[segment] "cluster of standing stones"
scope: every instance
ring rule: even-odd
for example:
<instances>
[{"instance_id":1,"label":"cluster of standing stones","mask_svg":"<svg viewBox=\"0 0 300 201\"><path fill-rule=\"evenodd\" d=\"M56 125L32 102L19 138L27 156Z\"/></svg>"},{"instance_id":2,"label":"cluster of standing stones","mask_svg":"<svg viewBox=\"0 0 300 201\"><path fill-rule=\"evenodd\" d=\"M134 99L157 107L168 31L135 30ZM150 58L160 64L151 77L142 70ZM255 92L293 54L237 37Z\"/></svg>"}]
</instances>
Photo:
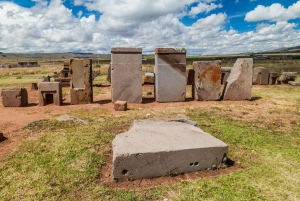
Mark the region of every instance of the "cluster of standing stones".
<instances>
[{"instance_id":1,"label":"cluster of standing stones","mask_svg":"<svg viewBox=\"0 0 300 201\"><path fill-rule=\"evenodd\" d=\"M113 149L113 178L117 180L130 180L157 177L161 176L179 174L216 167L226 160L228 151L227 144L202 131L197 125L186 117L181 117L171 121L159 120L146 120L134 121L129 131L116 136L112 143ZM192 95L195 100L203 101L224 100L251 100L252 84L275 84L279 73L274 73L263 67L253 68L253 60L249 58L237 59L233 67L221 67L221 61L199 61L193 63L193 69L186 69L186 50L182 48L156 48L155 53L155 62L154 73L146 73L145 83L154 83L155 98L156 102L168 102L185 101L186 91L186 85L192 85ZM142 103L142 48L111 48L111 64L108 77L111 84L111 98L116 110L123 111L127 109L127 103ZM51 82L49 77L37 85L39 97L39 105L44 106L49 104L62 105L62 85L67 85L70 81L70 89L71 105L93 103L93 75L91 59L70 59L68 65L64 65L64 79ZM12 88L2 88L1 93L4 106L11 106L16 107L28 105L28 95L26 89L14 87ZM282 83L295 78L295 73L281 74ZM221 84L225 85L222 93ZM36 89L36 84L31 87Z\"/></svg>"}]
</instances>

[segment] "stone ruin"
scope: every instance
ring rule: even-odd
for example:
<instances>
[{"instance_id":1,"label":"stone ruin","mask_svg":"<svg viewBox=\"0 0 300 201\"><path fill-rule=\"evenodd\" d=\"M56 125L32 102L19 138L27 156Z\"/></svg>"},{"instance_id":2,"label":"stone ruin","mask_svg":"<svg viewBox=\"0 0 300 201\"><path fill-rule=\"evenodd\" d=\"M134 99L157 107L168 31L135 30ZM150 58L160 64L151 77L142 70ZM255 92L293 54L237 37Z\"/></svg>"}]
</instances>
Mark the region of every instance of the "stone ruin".
<instances>
[{"instance_id":1,"label":"stone ruin","mask_svg":"<svg viewBox=\"0 0 300 201\"><path fill-rule=\"evenodd\" d=\"M161 102L168 102L185 101L186 89L186 50L183 48L156 48L155 51L155 65L154 69L155 77L155 97L156 101Z\"/></svg>"},{"instance_id":2,"label":"stone ruin","mask_svg":"<svg viewBox=\"0 0 300 201\"><path fill-rule=\"evenodd\" d=\"M77 104L81 104L92 103L93 101L93 96L92 75L92 60L90 59L70 59L70 72L71 80L70 85L71 104L73 105Z\"/></svg>"},{"instance_id":3,"label":"stone ruin","mask_svg":"<svg viewBox=\"0 0 300 201\"><path fill-rule=\"evenodd\" d=\"M195 74L194 69L186 69L186 85L193 85L194 81L194 76Z\"/></svg>"},{"instance_id":4,"label":"stone ruin","mask_svg":"<svg viewBox=\"0 0 300 201\"><path fill-rule=\"evenodd\" d=\"M221 61L217 60L218 61L205 61L193 62L194 76L194 85L193 83L194 96L195 100L205 101L210 100L218 100L220 96L221 82Z\"/></svg>"},{"instance_id":5,"label":"stone ruin","mask_svg":"<svg viewBox=\"0 0 300 201\"><path fill-rule=\"evenodd\" d=\"M64 86L70 86L70 82L71 78L70 73L70 61L64 61L63 68L61 71L56 74L55 82L61 82L61 85Z\"/></svg>"},{"instance_id":6,"label":"stone ruin","mask_svg":"<svg viewBox=\"0 0 300 201\"><path fill-rule=\"evenodd\" d=\"M39 106L44 106L49 104L53 104L59 106L63 105L62 104L62 87L60 82L41 82L38 84L39 102Z\"/></svg>"},{"instance_id":7,"label":"stone ruin","mask_svg":"<svg viewBox=\"0 0 300 201\"><path fill-rule=\"evenodd\" d=\"M159 177L163 176L174 175L208 169L209 168L216 168L225 161L228 151L228 145L216 138L200 129L195 123L185 117L178 117L168 121L159 119L148 120L135 120L131 126L129 131L117 135L112 143L113 151L113 179L120 181Z\"/></svg>"},{"instance_id":8,"label":"stone ruin","mask_svg":"<svg viewBox=\"0 0 300 201\"><path fill-rule=\"evenodd\" d=\"M142 48L127 48L118 47L114 48L111 48L111 67L110 71L111 75L111 94L112 102L114 103L117 101L125 101L129 103L142 103Z\"/></svg>"},{"instance_id":9,"label":"stone ruin","mask_svg":"<svg viewBox=\"0 0 300 201\"><path fill-rule=\"evenodd\" d=\"M279 75L279 73L275 72L270 72L269 75L269 85L275 85L276 83L276 81Z\"/></svg>"},{"instance_id":10,"label":"stone ruin","mask_svg":"<svg viewBox=\"0 0 300 201\"><path fill-rule=\"evenodd\" d=\"M269 69L262 67L255 67L253 71L253 82L252 80L253 85L268 85L269 83Z\"/></svg>"},{"instance_id":11,"label":"stone ruin","mask_svg":"<svg viewBox=\"0 0 300 201\"><path fill-rule=\"evenodd\" d=\"M20 107L28 105L28 94L26 89L25 88L15 87L8 87L6 88L2 88L1 90L2 102L4 107Z\"/></svg>"},{"instance_id":12,"label":"stone ruin","mask_svg":"<svg viewBox=\"0 0 300 201\"><path fill-rule=\"evenodd\" d=\"M232 67L221 67L221 85L224 85L226 82L231 72Z\"/></svg>"},{"instance_id":13,"label":"stone ruin","mask_svg":"<svg viewBox=\"0 0 300 201\"><path fill-rule=\"evenodd\" d=\"M297 77L297 72L282 72L279 76L277 80L278 84L285 83L283 84L288 84L289 81L295 81Z\"/></svg>"}]
</instances>

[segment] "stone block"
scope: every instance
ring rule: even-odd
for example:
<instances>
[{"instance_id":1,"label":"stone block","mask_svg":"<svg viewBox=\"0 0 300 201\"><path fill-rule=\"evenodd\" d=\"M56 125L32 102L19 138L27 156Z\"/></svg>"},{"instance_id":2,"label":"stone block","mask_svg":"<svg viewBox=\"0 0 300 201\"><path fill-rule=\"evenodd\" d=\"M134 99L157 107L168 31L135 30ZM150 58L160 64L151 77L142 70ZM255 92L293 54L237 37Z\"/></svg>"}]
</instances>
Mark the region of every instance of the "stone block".
<instances>
[{"instance_id":1,"label":"stone block","mask_svg":"<svg viewBox=\"0 0 300 201\"><path fill-rule=\"evenodd\" d=\"M37 83L32 83L31 86L31 90L34 91L38 90L38 88Z\"/></svg>"},{"instance_id":2,"label":"stone block","mask_svg":"<svg viewBox=\"0 0 300 201\"><path fill-rule=\"evenodd\" d=\"M127 109L127 102L125 101L117 101L114 103L114 107L115 111L126 111Z\"/></svg>"},{"instance_id":3,"label":"stone block","mask_svg":"<svg viewBox=\"0 0 300 201\"><path fill-rule=\"evenodd\" d=\"M228 147L225 143L203 131L199 128L190 124L186 123L172 121L168 122L161 120L139 120L134 121L129 131L116 136L112 143L113 151L113 177L117 180L131 180L157 177L170 175L174 175L196 171L203 170L222 163L228 152Z\"/></svg>"},{"instance_id":4,"label":"stone block","mask_svg":"<svg viewBox=\"0 0 300 201\"><path fill-rule=\"evenodd\" d=\"M3 106L6 107L19 107L28 105L28 94L26 89L25 88L15 87L8 87L6 88L2 88L1 93Z\"/></svg>"},{"instance_id":5,"label":"stone block","mask_svg":"<svg viewBox=\"0 0 300 201\"><path fill-rule=\"evenodd\" d=\"M269 85L273 85L276 84L276 81L279 75L279 73L275 72L270 72L269 75Z\"/></svg>"},{"instance_id":6,"label":"stone block","mask_svg":"<svg viewBox=\"0 0 300 201\"><path fill-rule=\"evenodd\" d=\"M253 63L253 59L251 58L239 58L235 63L228 78L224 88L223 95L223 99L226 100L250 100L252 95L252 85Z\"/></svg>"},{"instance_id":7,"label":"stone block","mask_svg":"<svg viewBox=\"0 0 300 201\"><path fill-rule=\"evenodd\" d=\"M284 84L288 84L289 81L295 81L297 77L297 72L282 72L278 78L277 81L279 84L284 83Z\"/></svg>"},{"instance_id":8,"label":"stone block","mask_svg":"<svg viewBox=\"0 0 300 201\"><path fill-rule=\"evenodd\" d=\"M268 85L269 83L269 69L268 69L264 67L255 67L253 71L253 82L252 80L253 85L257 84L258 85Z\"/></svg>"},{"instance_id":9,"label":"stone block","mask_svg":"<svg viewBox=\"0 0 300 201\"><path fill-rule=\"evenodd\" d=\"M230 74L232 67L221 67L221 85L224 85L226 82Z\"/></svg>"},{"instance_id":10,"label":"stone block","mask_svg":"<svg viewBox=\"0 0 300 201\"><path fill-rule=\"evenodd\" d=\"M117 101L125 101L129 103L142 103L142 48L111 48L111 90L112 102L114 103Z\"/></svg>"},{"instance_id":11,"label":"stone block","mask_svg":"<svg viewBox=\"0 0 300 201\"><path fill-rule=\"evenodd\" d=\"M218 100L220 96L221 84L221 61L217 60L218 61L203 61L193 62L193 68L195 73L194 78L194 96L195 100L205 101L210 100Z\"/></svg>"},{"instance_id":12,"label":"stone block","mask_svg":"<svg viewBox=\"0 0 300 201\"><path fill-rule=\"evenodd\" d=\"M155 65L154 69L155 77L155 95L156 101L161 102L168 102L185 101L186 89L186 52L184 48L177 48L179 49L171 48L157 48L155 51Z\"/></svg>"},{"instance_id":13,"label":"stone block","mask_svg":"<svg viewBox=\"0 0 300 201\"><path fill-rule=\"evenodd\" d=\"M300 82L292 81L290 81L287 83L293 86L300 86Z\"/></svg>"},{"instance_id":14,"label":"stone block","mask_svg":"<svg viewBox=\"0 0 300 201\"><path fill-rule=\"evenodd\" d=\"M155 80L155 74L154 73L146 72L145 75L144 80L144 84L154 84Z\"/></svg>"},{"instance_id":15,"label":"stone block","mask_svg":"<svg viewBox=\"0 0 300 201\"><path fill-rule=\"evenodd\" d=\"M194 82L194 76L195 74L194 69L186 69L186 85L192 85Z\"/></svg>"},{"instance_id":16,"label":"stone block","mask_svg":"<svg viewBox=\"0 0 300 201\"><path fill-rule=\"evenodd\" d=\"M60 82L41 82L38 84L39 100L39 106L44 106L49 104L53 104L59 106L63 105L62 104L62 86Z\"/></svg>"},{"instance_id":17,"label":"stone block","mask_svg":"<svg viewBox=\"0 0 300 201\"><path fill-rule=\"evenodd\" d=\"M70 92L71 98L71 103L72 105L79 104L84 104L91 103L93 102L93 98L92 77L92 59L70 59L70 73L71 79L70 84L71 88Z\"/></svg>"}]
</instances>

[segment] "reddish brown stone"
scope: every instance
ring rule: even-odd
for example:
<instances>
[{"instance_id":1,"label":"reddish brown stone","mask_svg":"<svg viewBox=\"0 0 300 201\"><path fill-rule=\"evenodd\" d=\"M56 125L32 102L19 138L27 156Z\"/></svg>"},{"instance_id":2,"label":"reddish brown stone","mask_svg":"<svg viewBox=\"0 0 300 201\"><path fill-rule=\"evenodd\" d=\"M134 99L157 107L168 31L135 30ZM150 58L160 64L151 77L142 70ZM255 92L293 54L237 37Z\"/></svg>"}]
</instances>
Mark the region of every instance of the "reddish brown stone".
<instances>
[{"instance_id":1,"label":"reddish brown stone","mask_svg":"<svg viewBox=\"0 0 300 201\"><path fill-rule=\"evenodd\" d=\"M32 83L31 86L31 90L38 90L38 88L37 83Z\"/></svg>"},{"instance_id":2,"label":"reddish brown stone","mask_svg":"<svg viewBox=\"0 0 300 201\"><path fill-rule=\"evenodd\" d=\"M186 77L187 81L186 85L192 85L194 81L194 69L187 69L186 72Z\"/></svg>"},{"instance_id":3,"label":"reddish brown stone","mask_svg":"<svg viewBox=\"0 0 300 201\"><path fill-rule=\"evenodd\" d=\"M2 88L1 93L3 105L5 107L19 107L28 105L28 94L26 88L12 87L10 88Z\"/></svg>"},{"instance_id":4,"label":"reddish brown stone","mask_svg":"<svg viewBox=\"0 0 300 201\"><path fill-rule=\"evenodd\" d=\"M116 101L114 105L114 109L117 111L126 111L127 109L127 102L125 101Z\"/></svg>"}]
</instances>

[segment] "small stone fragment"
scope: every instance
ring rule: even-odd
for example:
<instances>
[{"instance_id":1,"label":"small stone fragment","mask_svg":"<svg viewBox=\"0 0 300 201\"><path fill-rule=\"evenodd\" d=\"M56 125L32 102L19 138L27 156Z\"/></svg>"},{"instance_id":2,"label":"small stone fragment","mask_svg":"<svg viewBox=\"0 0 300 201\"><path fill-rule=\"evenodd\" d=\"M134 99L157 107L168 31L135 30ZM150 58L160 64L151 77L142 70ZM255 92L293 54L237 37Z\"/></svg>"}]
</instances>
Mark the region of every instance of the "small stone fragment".
<instances>
[{"instance_id":1,"label":"small stone fragment","mask_svg":"<svg viewBox=\"0 0 300 201\"><path fill-rule=\"evenodd\" d=\"M114 105L115 112L116 111L126 111L127 109L127 102L125 101L116 101Z\"/></svg>"}]
</instances>

